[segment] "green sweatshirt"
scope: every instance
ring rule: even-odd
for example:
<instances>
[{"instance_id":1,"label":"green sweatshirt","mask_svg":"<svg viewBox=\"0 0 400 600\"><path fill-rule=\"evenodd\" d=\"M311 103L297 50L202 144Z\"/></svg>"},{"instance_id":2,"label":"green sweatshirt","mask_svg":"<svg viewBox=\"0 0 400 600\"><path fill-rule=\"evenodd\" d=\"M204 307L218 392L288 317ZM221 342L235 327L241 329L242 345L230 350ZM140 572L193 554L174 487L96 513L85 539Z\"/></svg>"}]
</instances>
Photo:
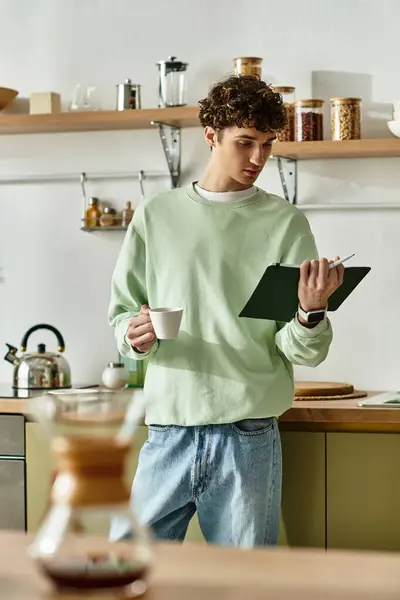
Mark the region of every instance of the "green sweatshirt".
<instances>
[{"instance_id":1,"label":"green sweatshirt","mask_svg":"<svg viewBox=\"0 0 400 600\"><path fill-rule=\"evenodd\" d=\"M268 265L273 262L295 264L318 257L315 241L306 218L299 210L285 200L260 190L248 200L219 203L207 200L197 194L192 185L159 195L139 205L129 227L113 274L109 321L115 329L118 348L121 355L137 359L150 358L145 385L148 404L146 423L184 426L229 423L243 419L279 416L292 405L294 391L293 364L315 367L326 358L332 338L332 329L327 319L312 329L304 328L296 318L288 324L238 317ZM137 353L125 338L129 319L139 313L142 303L151 307L180 306L184 308L181 329L177 339L158 341L148 354Z\"/></svg>"}]
</instances>

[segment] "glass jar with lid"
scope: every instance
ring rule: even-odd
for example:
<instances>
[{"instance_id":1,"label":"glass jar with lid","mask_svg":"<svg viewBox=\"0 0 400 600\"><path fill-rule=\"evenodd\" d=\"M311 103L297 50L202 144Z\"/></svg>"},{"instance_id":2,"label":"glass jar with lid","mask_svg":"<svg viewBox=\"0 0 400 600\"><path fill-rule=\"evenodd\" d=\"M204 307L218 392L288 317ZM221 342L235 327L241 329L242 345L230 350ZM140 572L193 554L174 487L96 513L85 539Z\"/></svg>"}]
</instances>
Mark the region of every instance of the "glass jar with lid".
<instances>
[{"instance_id":1,"label":"glass jar with lid","mask_svg":"<svg viewBox=\"0 0 400 600\"><path fill-rule=\"evenodd\" d=\"M85 213L84 223L85 227L89 227L92 228L100 226L100 222L101 212L98 198L91 197L88 203L89 205Z\"/></svg>"},{"instance_id":2,"label":"glass jar with lid","mask_svg":"<svg viewBox=\"0 0 400 600\"><path fill-rule=\"evenodd\" d=\"M103 213L100 219L100 224L103 228L104 227L114 226L118 224L118 217L116 209L112 207L106 206L105 206L103 210Z\"/></svg>"},{"instance_id":3,"label":"glass jar with lid","mask_svg":"<svg viewBox=\"0 0 400 600\"><path fill-rule=\"evenodd\" d=\"M302 99L295 101L295 141L323 141L323 114L324 100L318 99Z\"/></svg>"},{"instance_id":4,"label":"glass jar with lid","mask_svg":"<svg viewBox=\"0 0 400 600\"><path fill-rule=\"evenodd\" d=\"M259 57L237 57L233 59L234 65L234 75L257 75L261 80L262 76L262 63L263 59Z\"/></svg>"},{"instance_id":5,"label":"glass jar with lid","mask_svg":"<svg viewBox=\"0 0 400 600\"><path fill-rule=\"evenodd\" d=\"M289 86L273 86L274 91L280 93L282 96L284 104L286 111L287 119L287 123L284 129L277 133L278 140L286 142L295 140L295 110L294 106L295 96L295 87Z\"/></svg>"},{"instance_id":6,"label":"glass jar with lid","mask_svg":"<svg viewBox=\"0 0 400 600\"><path fill-rule=\"evenodd\" d=\"M361 138L361 98L352 98L338 97L336 98L331 98L331 116L332 140L336 141L349 140L356 140Z\"/></svg>"}]
</instances>

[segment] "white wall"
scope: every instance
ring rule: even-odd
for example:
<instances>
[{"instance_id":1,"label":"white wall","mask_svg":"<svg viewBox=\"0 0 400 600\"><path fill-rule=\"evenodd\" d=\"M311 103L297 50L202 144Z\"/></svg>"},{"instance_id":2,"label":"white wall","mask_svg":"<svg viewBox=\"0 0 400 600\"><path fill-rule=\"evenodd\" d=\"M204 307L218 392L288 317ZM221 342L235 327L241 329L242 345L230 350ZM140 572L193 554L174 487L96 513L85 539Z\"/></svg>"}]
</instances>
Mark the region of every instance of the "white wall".
<instances>
[{"instance_id":1,"label":"white wall","mask_svg":"<svg viewBox=\"0 0 400 600\"><path fill-rule=\"evenodd\" d=\"M271 82L297 86L297 97L344 95L361 95L364 100L364 136L389 137L385 121L391 118L390 102L400 97L396 44L400 23L399 0L311 0L278 2L263 0L164 1L112 0L0 0L0 85L18 88L22 99L35 91L58 90L67 105L75 83L89 82L99 87L104 108L114 108L115 84L128 77L143 85L143 107L156 106L157 71L155 63L173 53L189 63L189 104L195 104L212 81L230 72L232 57L239 55L264 56L264 74ZM0 186L0 290L0 340L18 345L26 328L43 320L58 326L64 335L75 382L97 380L105 363L115 357L115 344L106 319L111 274L122 238L120 233L86 234L78 230L82 204L78 183ZM361 387L380 389L399 388L400 329L397 306L400 289L400 210L387 212L314 212L309 215L322 255L357 253L355 264L370 264L374 270L347 304L333 317L335 340L329 359L315 371L301 370L298 377L351 381ZM156 131L0 137L0 176L12 174L142 169L167 172ZM301 202L399 202L399 159L301 162L299 170L299 193ZM198 128L183 134L183 184L198 176L208 156ZM139 188L135 182L112 182L89 185L90 193L122 205L125 200L139 201ZM269 165L260 179L261 187L281 193L275 164ZM170 185L167 177L145 185L147 195ZM11 381L12 366L0 361L0 381ZM32 345L43 340L55 348L51 336L35 334ZM13 109L23 110L22 100Z\"/></svg>"}]
</instances>

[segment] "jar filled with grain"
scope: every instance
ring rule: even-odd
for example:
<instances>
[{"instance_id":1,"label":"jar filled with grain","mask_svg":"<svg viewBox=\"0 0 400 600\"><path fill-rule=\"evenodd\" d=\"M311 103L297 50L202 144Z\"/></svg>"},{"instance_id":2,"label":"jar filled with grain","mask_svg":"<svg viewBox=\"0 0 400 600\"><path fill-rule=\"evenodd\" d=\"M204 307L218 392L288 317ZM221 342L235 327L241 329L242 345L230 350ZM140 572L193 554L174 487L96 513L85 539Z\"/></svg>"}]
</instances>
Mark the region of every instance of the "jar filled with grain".
<instances>
[{"instance_id":1,"label":"jar filled with grain","mask_svg":"<svg viewBox=\"0 0 400 600\"><path fill-rule=\"evenodd\" d=\"M287 119L287 123L284 129L278 132L277 136L279 141L286 142L295 140L295 109L294 105L295 97L295 88L291 86L273 86L274 91L280 93L282 96L284 104L286 111Z\"/></svg>"},{"instance_id":2,"label":"jar filled with grain","mask_svg":"<svg viewBox=\"0 0 400 600\"><path fill-rule=\"evenodd\" d=\"M324 100L316 99L303 99L295 101L295 141L323 141L323 114Z\"/></svg>"},{"instance_id":3,"label":"jar filled with grain","mask_svg":"<svg viewBox=\"0 0 400 600\"><path fill-rule=\"evenodd\" d=\"M262 63L263 59L259 57L237 57L233 59L234 67L234 75L257 75L261 80L262 76Z\"/></svg>"},{"instance_id":4,"label":"jar filled with grain","mask_svg":"<svg viewBox=\"0 0 400 600\"><path fill-rule=\"evenodd\" d=\"M349 140L356 140L361 138L361 98L331 98L331 116L332 140L336 141Z\"/></svg>"}]
</instances>

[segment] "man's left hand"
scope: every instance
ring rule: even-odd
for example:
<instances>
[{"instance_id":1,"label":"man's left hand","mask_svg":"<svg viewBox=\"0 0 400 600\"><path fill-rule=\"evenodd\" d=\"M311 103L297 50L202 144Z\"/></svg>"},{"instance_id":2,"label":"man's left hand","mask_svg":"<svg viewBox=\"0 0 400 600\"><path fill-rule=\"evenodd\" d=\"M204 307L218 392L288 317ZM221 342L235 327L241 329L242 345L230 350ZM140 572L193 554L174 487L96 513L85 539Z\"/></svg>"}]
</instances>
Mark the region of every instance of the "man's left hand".
<instances>
[{"instance_id":1,"label":"man's left hand","mask_svg":"<svg viewBox=\"0 0 400 600\"><path fill-rule=\"evenodd\" d=\"M300 271L300 277L298 289L298 293L299 303L302 309L307 312L326 309L329 298L343 282L344 272L344 264L340 265L330 270L329 265L334 262L322 257L320 260L305 261L301 264ZM300 317L299 319L301 323L307 325ZM339 257L335 257L334 261L339 260Z\"/></svg>"}]
</instances>

